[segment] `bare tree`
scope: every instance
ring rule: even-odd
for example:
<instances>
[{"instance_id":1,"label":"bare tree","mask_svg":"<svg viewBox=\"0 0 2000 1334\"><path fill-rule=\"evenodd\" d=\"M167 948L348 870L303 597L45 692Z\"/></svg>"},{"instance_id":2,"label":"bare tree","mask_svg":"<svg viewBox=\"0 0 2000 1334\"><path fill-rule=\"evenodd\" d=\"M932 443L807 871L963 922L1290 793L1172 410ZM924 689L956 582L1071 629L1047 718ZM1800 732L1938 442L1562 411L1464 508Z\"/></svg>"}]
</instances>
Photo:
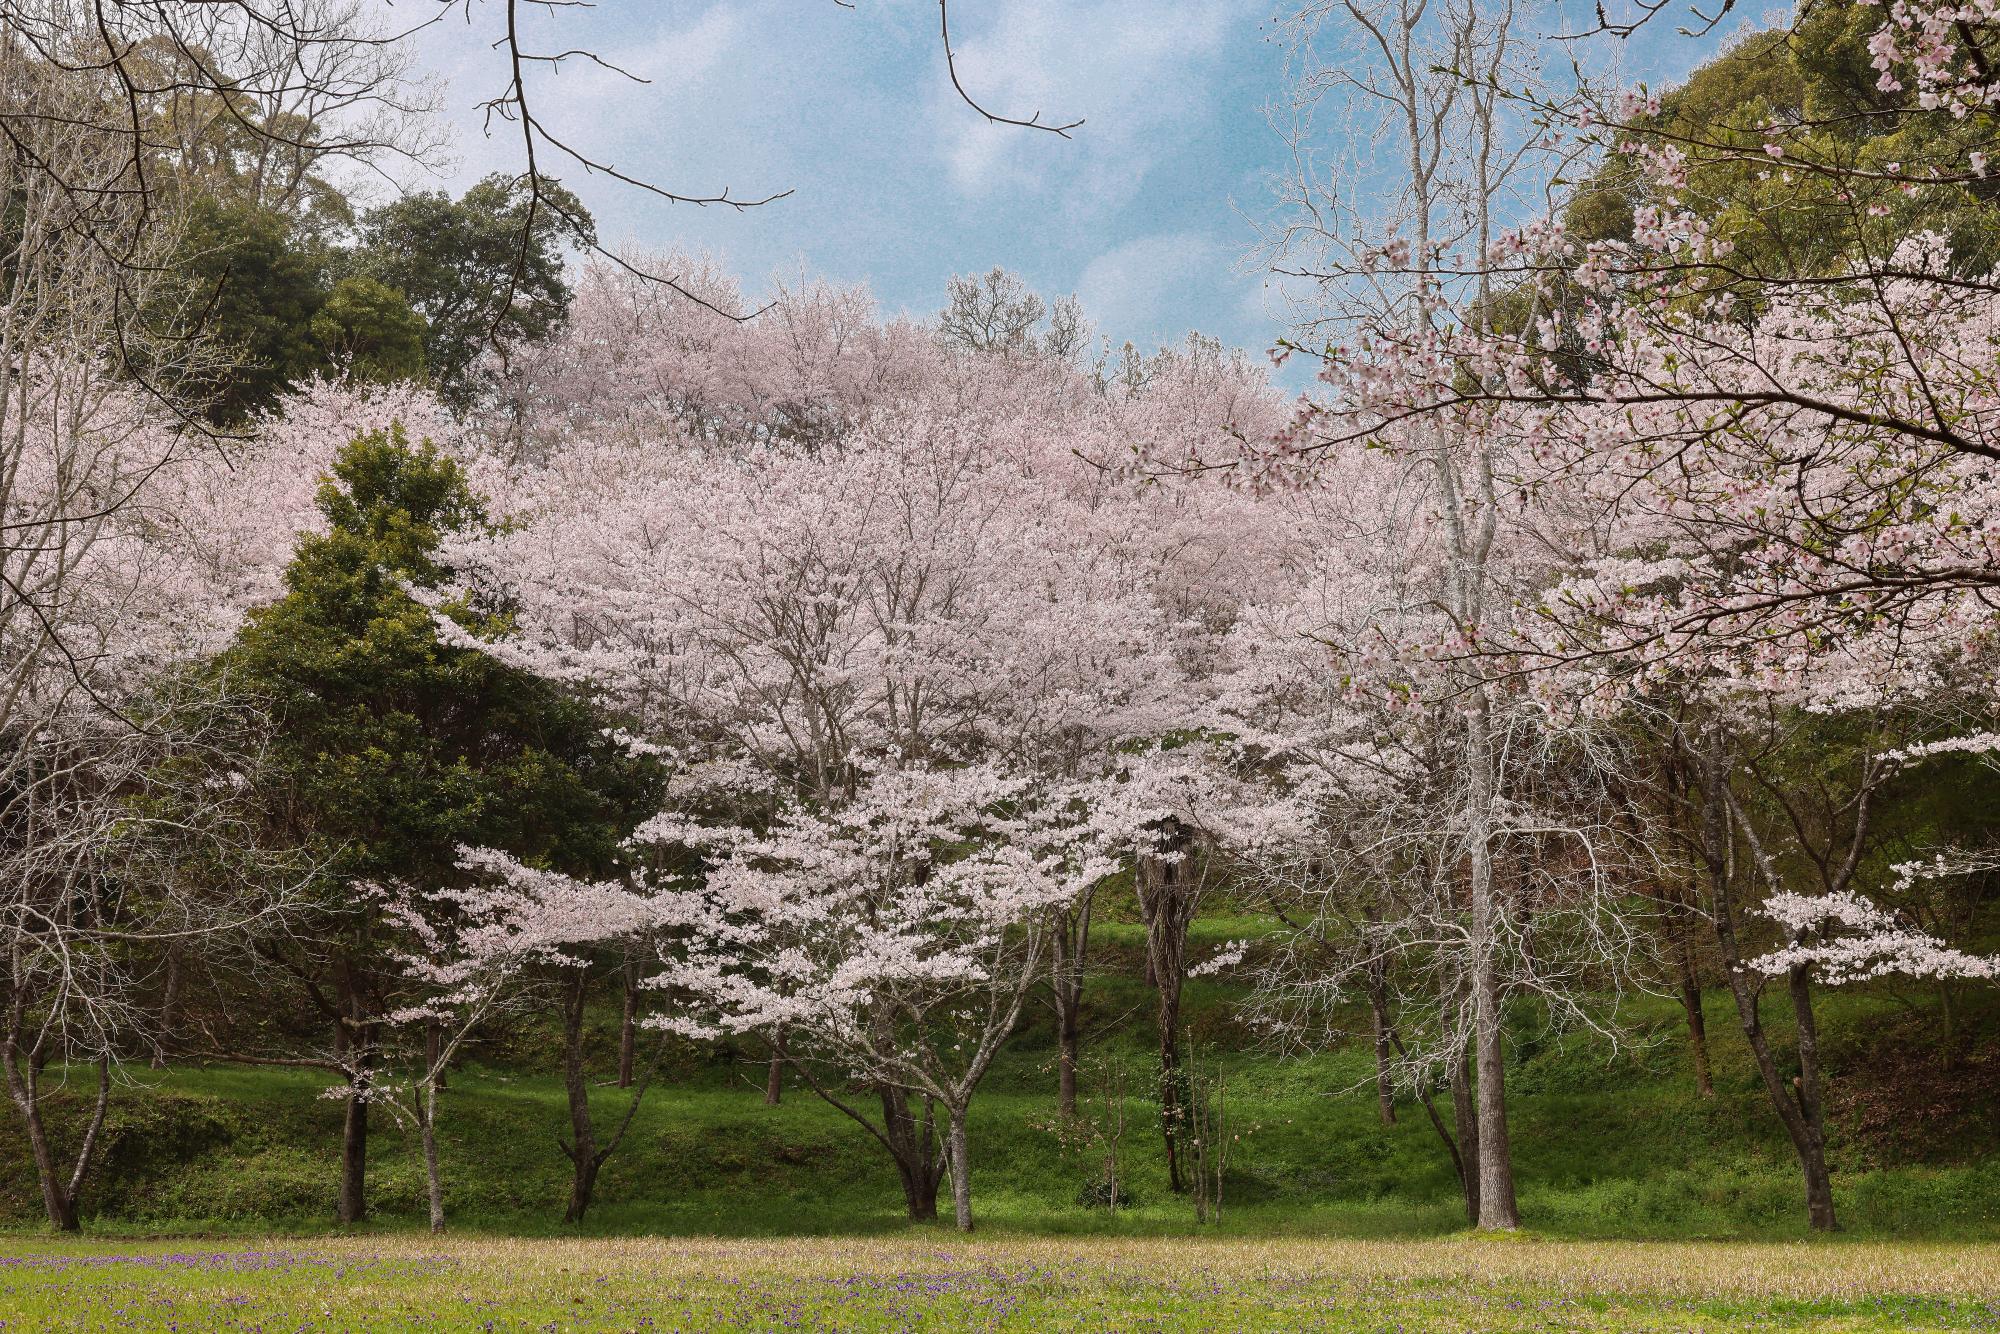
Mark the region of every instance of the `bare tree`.
<instances>
[{"instance_id":1,"label":"bare tree","mask_svg":"<svg viewBox=\"0 0 2000 1334\"><path fill-rule=\"evenodd\" d=\"M950 345L977 352L1027 352L1035 347L1035 331L1049 311L1046 303L1017 276L997 266L983 276L955 275L948 281L946 306L939 316L939 334Z\"/></svg>"},{"instance_id":2,"label":"bare tree","mask_svg":"<svg viewBox=\"0 0 2000 1334\"><path fill-rule=\"evenodd\" d=\"M1295 315L1302 338L1325 343L1380 334L1402 339L1448 321L1489 319L1494 295L1481 264L1507 215L1549 179L1541 133L1503 96L1504 85L1538 79L1533 42L1514 0L1316 0L1291 16L1293 96L1285 129L1294 147L1295 167L1282 190L1286 220L1268 239L1273 270L1304 286ZM1450 824L1462 838L1461 855L1443 862L1463 875L1467 982L1479 1118L1479 1226L1502 1229L1518 1226L1506 1111L1502 1017L1503 957L1518 929L1493 861L1501 833L1501 705L1494 671L1474 661L1446 685L1459 738L1448 753L1459 777ZM1368 430L1393 437L1394 454L1427 485L1439 523L1440 563L1432 605L1467 642L1481 642L1501 609L1497 582L1505 443L1478 417L1424 419L1409 430L1387 431L1377 416ZM1315 118L1329 111L1341 117L1335 158L1320 158ZM1397 188L1385 190L1377 154L1383 147L1395 155Z\"/></svg>"},{"instance_id":3,"label":"bare tree","mask_svg":"<svg viewBox=\"0 0 2000 1334\"><path fill-rule=\"evenodd\" d=\"M49 1223L73 1232L119 1066L129 1057L145 1057L163 1038L150 997L162 959L233 943L282 919L298 868L280 856L254 855L254 741L258 723L197 684L186 683L120 703L138 727L81 701L57 716L38 719L0 788L0 1072L27 1136ZM91 1083L89 1111L65 1162L50 1124L51 1096L85 1071Z\"/></svg>"}]
</instances>

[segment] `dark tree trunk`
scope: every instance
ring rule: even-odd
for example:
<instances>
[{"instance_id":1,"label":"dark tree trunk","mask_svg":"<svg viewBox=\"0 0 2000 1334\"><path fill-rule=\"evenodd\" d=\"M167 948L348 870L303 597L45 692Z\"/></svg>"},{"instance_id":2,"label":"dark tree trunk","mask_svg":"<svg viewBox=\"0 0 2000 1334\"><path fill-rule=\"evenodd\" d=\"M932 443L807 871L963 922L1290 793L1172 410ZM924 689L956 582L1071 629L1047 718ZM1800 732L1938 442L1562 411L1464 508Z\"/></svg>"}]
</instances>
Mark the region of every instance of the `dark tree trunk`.
<instances>
[{"instance_id":1,"label":"dark tree trunk","mask_svg":"<svg viewBox=\"0 0 2000 1334\"><path fill-rule=\"evenodd\" d=\"M1187 1075L1182 1066L1179 1038L1179 1018L1184 981L1187 935L1199 894L1194 863L1196 853L1194 832L1175 820L1165 829L1158 856L1140 856L1134 883L1147 930L1147 970L1157 998L1156 1033L1160 1062L1161 1125L1171 1190L1180 1194L1189 1188L1180 1147L1188 1129Z\"/></svg>"},{"instance_id":2,"label":"dark tree trunk","mask_svg":"<svg viewBox=\"0 0 2000 1334\"><path fill-rule=\"evenodd\" d=\"M97 1089L92 1113L67 1179L63 1175L42 1114L39 1080L40 1065L31 1052L24 1071L17 1024L0 1055L9 1092L26 1132L47 1219L51 1225L64 1232L80 1231L80 1201L82 1188L94 1159L108 1104L110 1086L108 1057L96 1061Z\"/></svg>"},{"instance_id":3,"label":"dark tree trunk","mask_svg":"<svg viewBox=\"0 0 2000 1334\"><path fill-rule=\"evenodd\" d=\"M366 1168L368 1125L367 1093L372 1063L373 1028L363 1023L362 1001L351 964L343 963L340 970L339 1011L334 1042L336 1058L347 1069L350 1092L344 1106L339 1187L336 1204L336 1223L343 1225L356 1225L366 1217Z\"/></svg>"},{"instance_id":4,"label":"dark tree trunk","mask_svg":"<svg viewBox=\"0 0 2000 1334\"><path fill-rule=\"evenodd\" d=\"M165 953L165 969L160 1016L160 1043L155 1049L151 1063L154 1068L165 1068L165 1049L175 1045L179 1026L183 984L183 951L176 941L167 945Z\"/></svg>"},{"instance_id":5,"label":"dark tree trunk","mask_svg":"<svg viewBox=\"0 0 2000 1334\"><path fill-rule=\"evenodd\" d=\"M1770 1100L1795 1148L1805 1182L1809 1223L1814 1230L1837 1230L1825 1143L1816 1029L1806 969L1791 969L1788 986L1799 1028L1800 1075L1793 1085L1783 1078L1761 1021L1759 1002L1762 983L1744 964L1735 929L1732 874L1734 836L1731 832L1727 776L1720 763L1710 760L1707 767L1702 835L1703 857L1709 874L1712 920L1728 985L1741 1026Z\"/></svg>"},{"instance_id":6,"label":"dark tree trunk","mask_svg":"<svg viewBox=\"0 0 2000 1334\"><path fill-rule=\"evenodd\" d=\"M621 1119L609 1136L601 1141L596 1133L589 1100L589 1084L585 1059L585 1020L589 978L586 969L576 968L563 993L562 1013L564 1037L563 1077L571 1124L571 1140L557 1143L572 1163L572 1182L563 1222L573 1224L582 1222L594 1198L594 1190L605 1162L614 1154L628 1132L657 1071L665 1048L663 1043L656 1047L648 1066L637 1075Z\"/></svg>"},{"instance_id":7,"label":"dark tree trunk","mask_svg":"<svg viewBox=\"0 0 2000 1334\"><path fill-rule=\"evenodd\" d=\"M1680 990L1686 1021L1698 1095L1703 1098L1712 1098L1714 1094L1711 1065L1706 1035L1702 993L1691 951L1683 949Z\"/></svg>"},{"instance_id":8,"label":"dark tree trunk","mask_svg":"<svg viewBox=\"0 0 2000 1334\"><path fill-rule=\"evenodd\" d=\"M639 991L636 961L628 953L621 971L622 987L622 1005L618 1061L617 1087L630 1088L634 1078Z\"/></svg>"},{"instance_id":9,"label":"dark tree trunk","mask_svg":"<svg viewBox=\"0 0 2000 1334\"><path fill-rule=\"evenodd\" d=\"M1178 995L1169 1001L1163 989L1159 1036L1161 1122L1171 1190L1177 1193L1184 1193L1191 1186L1184 1174L1179 1148L1187 1127L1186 1075L1182 1067L1177 1032L1172 1026L1178 1022Z\"/></svg>"},{"instance_id":10,"label":"dark tree trunk","mask_svg":"<svg viewBox=\"0 0 2000 1334\"><path fill-rule=\"evenodd\" d=\"M1078 1074L1080 1059L1080 1016L1084 969L1092 907L1091 896L1087 893L1076 907L1060 913L1052 933L1053 962L1051 980L1057 1018L1058 1056L1058 1112L1065 1120L1077 1116Z\"/></svg>"},{"instance_id":11,"label":"dark tree trunk","mask_svg":"<svg viewBox=\"0 0 2000 1334\"><path fill-rule=\"evenodd\" d=\"M1381 965L1377 963L1370 966L1368 973L1369 996L1375 1055L1378 1114L1381 1125L1396 1124L1395 1098L1391 1068L1391 1027L1389 1019L1385 979Z\"/></svg>"},{"instance_id":12,"label":"dark tree trunk","mask_svg":"<svg viewBox=\"0 0 2000 1334\"><path fill-rule=\"evenodd\" d=\"M767 1066L767 1075L764 1093L764 1106L777 1106L781 1103L785 1062L784 1035L781 1030L772 1038L772 1053Z\"/></svg>"},{"instance_id":13,"label":"dark tree trunk","mask_svg":"<svg viewBox=\"0 0 2000 1334\"><path fill-rule=\"evenodd\" d=\"M1474 1088L1472 1054L1468 1046L1461 1060L1455 1063L1450 1079L1455 1123L1458 1129L1458 1163L1462 1188L1469 1222L1477 1226L1480 1216L1480 1193L1481 1179L1479 1171L1481 1128Z\"/></svg>"},{"instance_id":14,"label":"dark tree trunk","mask_svg":"<svg viewBox=\"0 0 2000 1334\"><path fill-rule=\"evenodd\" d=\"M1460 1133L1456 1138L1438 1113L1433 1095L1434 1081L1427 1079L1417 1082L1415 1092L1429 1122L1446 1149L1462 1191L1467 1211L1468 1222L1476 1226L1478 1221L1478 1178L1469 1165L1468 1153L1476 1155L1478 1136L1477 1122L1464 1061L1459 1063L1448 1081L1454 1102L1454 1116ZM1398 1052L1407 1058L1409 1052L1391 1027L1387 1036Z\"/></svg>"},{"instance_id":15,"label":"dark tree trunk","mask_svg":"<svg viewBox=\"0 0 2000 1334\"><path fill-rule=\"evenodd\" d=\"M576 969L563 1003L564 1045L563 1075L571 1122L571 1141L562 1148L573 1164L572 1186L562 1221L572 1224L581 1222L590 1204L601 1163L589 1102L589 1092L584 1056L584 1026L587 979L584 969Z\"/></svg>"},{"instance_id":16,"label":"dark tree trunk","mask_svg":"<svg viewBox=\"0 0 2000 1334\"><path fill-rule=\"evenodd\" d=\"M912 1113L906 1092L886 1085L879 1090L884 1117L883 1138L889 1147L904 1191L908 1216L913 1221L934 1221L937 1216L937 1197L946 1167L932 1108L927 1104L921 1118Z\"/></svg>"}]
</instances>

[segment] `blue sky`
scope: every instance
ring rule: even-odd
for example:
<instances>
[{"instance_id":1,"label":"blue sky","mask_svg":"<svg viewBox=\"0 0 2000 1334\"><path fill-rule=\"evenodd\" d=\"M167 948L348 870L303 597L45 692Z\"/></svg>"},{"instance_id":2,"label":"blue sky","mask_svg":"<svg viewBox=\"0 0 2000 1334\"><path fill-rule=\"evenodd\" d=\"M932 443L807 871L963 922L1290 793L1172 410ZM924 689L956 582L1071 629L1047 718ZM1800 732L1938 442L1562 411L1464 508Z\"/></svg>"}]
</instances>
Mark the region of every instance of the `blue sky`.
<instances>
[{"instance_id":1,"label":"blue sky","mask_svg":"<svg viewBox=\"0 0 2000 1334\"><path fill-rule=\"evenodd\" d=\"M794 194L750 212L672 204L557 164L552 169L585 198L606 241L708 249L756 290L771 277L811 273L868 284L886 310L926 315L939 308L948 276L1003 265L1046 294L1077 292L1100 332L1151 347L1195 328L1255 351L1270 346L1280 324L1248 253L1286 152L1265 111L1282 90L1284 52L1271 21L1271 0L955 0L952 12L961 75L975 96L1001 113L1086 120L1070 139L986 123L954 97L944 71L932 0L858 0L852 10L829 0L602 0L597 8L560 10L559 48L586 47L652 82L640 86L580 61L531 77L540 113L553 129L619 169L683 193ZM489 48L494 32L451 17L423 35L420 60L444 78L458 162L441 183L456 189L490 170L519 170L518 142L509 126L486 138L475 108L505 77ZM1627 60L1633 78L1678 75L1714 42L1692 43L1663 31ZM473 7L474 23L492 23L491 7Z\"/></svg>"}]
</instances>

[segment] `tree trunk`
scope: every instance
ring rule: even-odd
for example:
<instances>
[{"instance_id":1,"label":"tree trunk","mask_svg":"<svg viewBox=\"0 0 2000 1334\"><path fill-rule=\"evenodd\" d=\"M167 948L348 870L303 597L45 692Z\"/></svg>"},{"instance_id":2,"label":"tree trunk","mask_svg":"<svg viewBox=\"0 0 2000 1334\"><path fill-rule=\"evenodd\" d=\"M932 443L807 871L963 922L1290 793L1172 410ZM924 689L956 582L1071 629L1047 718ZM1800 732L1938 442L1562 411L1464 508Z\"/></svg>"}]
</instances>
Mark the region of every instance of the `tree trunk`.
<instances>
[{"instance_id":1,"label":"tree trunk","mask_svg":"<svg viewBox=\"0 0 2000 1334\"><path fill-rule=\"evenodd\" d=\"M1680 990L1686 1021L1698 1095L1703 1098L1714 1098L1711 1065L1706 1036L1702 993L1691 953L1683 950Z\"/></svg>"},{"instance_id":2,"label":"tree trunk","mask_svg":"<svg viewBox=\"0 0 2000 1334\"><path fill-rule=\"evenodd\" d=\"M949 1139L948 1150L956 1226L960 1232L970 1232L973 1228L969 1174L970 1170L965 1108L954 1107L949 1110Z\"/></svg>"},{"instance_id":3,"label":"tree trunk","mask_svg":"<svg viewBox=\"0 0 2000 1334\"><path fill-rule=\"evenodd\" d=\"M1177 1030L1179 1005L1178 988L1173 989L1173 995L1164 986L1159 993L1161 999L1158 1032L1160 1069L1161 1122L1171 1191L1182 1194L1189 1188L1179 1150L1186 1127L1185 1073L1182 1069Z\"/></svg>"},{"instance_id":4,"label":"tree trunk","mask_svg":"<svg viewBox=\"0 0 2000 1334\"><path fill-rule=\"evenodd\" d=\"M1058 1111L1063 1120L1074 1119L1077 1113L1080 1048L1080 1016L1084 960L1087 948L1092 902L1087 892L1076 908L1061 912L1051 934L1053 961L1051 978L1057 1016L1058 1056Z\"/></svg>"},{"instance_id":5,"label":"tree trunk","mask_svg":"<svg viewBox=\"0 0 2000 1334\"><path fill-rule=\"evenodd\" d=\"M1457 1164L1460 1169L1462 1189L1469 1223L1477 1227L1480 1217L1480 1123L1474 1093L1471 1051L1468 1047L1459 1061L1454 1062L1450 1082L1458 1144Z\"/></svg>"},{"instance_id":6,"label":"tree trunk","mask_svg":"<svg viewBox=\"0 0 2000 1334\"><path fill-rule=\"evenodd\" d=\"M366 1212L366 1196L365 1189L368 1109L364 1094L365 1082L352 1083L344 1107L339 1194L336 1209L336 1223L351 1226L362 1221Z\"/></svg>"},{"instance_id":7,"label":"tree trunk","mask_svg":"<svg viewBox=\"0 0 2000 1334\"><path fill-rule=\"evenodd\" d=\"M883 1137L890 1148L906 1199L907 1216L914 1221L934 1221L937 1216L937 1196L941 1180L941 1170L932 1115L928 1106L921 1120L912 1114L905 1091L891 1086L883 1086L879 1091L884 1117Z\"/></svg>"},{"instance_id":8,"label":"tree trunk","mask_svg":"<svg viewBox=\"0 0 2000 1334\"><path fill-rule=\"evenodd\" d=\"M430 1232L436 1234L445 1231L445 1219L440 1161L435 1126L438 1087L434 1064L419 1095L417 1113L421 1144L425 1165Z\"/></svg>"},{"instance_id":9,"label":"tree trunk","mask_svg":"<svg viewBox=\"0 0 2000 1334\"><path fill-rule=\"evenodd\" d=\"M1783 1079L1761 1022L1759 1007L1760 980L1755 981L1743 962L1735 930L1731 876L1734 835L1729 830L1727 776L1721 764L1710 758L1705 779L1707 790L1703 810L1703 855L1709 873L1712 920L1728 985L1743 1031L1770 1100L1794 1146L1805 1182L1809 1223L1814 1230L1837 1230L1829 1170L1826 1164L1815 1025L1810 1000L1809 982L1803 969L1793 969L1789 982L1794 1011L1800 1022L1801 1074L1796 1092Z\"/></svg>"},{"instance_id":10,"label":"tree trunk","mask_svg":"<svg viewBox=\"0 0 2000 1334\"><path fill-rule=\"evenodd\" d=\"M361 1001L349 966L343 964L341 971L340 1017L336 1020L335 1054L348 1073L349 1093L344 1106L339 1187L336 1205L336 1223L345 1226L356 1225L366 1217L366 1172L368 1121L368 1093L372 1060L372 1029L361 1022L362 1012Z\"/></svg>"},{"instance_id":11,"label":"tree trunk","mask_svg":"<svg viewBox=\"0 0 2000 1334\"><path fill-rule=\"evenodd\" d=\"M1472 828L1468 839L1472 950L1473 1049L1479 1129L1478 1176L1480 1182L1478 1224L1480 1230L1513 1230L1521 1224L1515 1197L1505 1102L1504 1034L1498 969L1500 904L1490 842L1494 763L1484 693L1479 694L1467 719L1467 764L1471 790L1468 800Z\"/></svg>"},{"instance_id":12,"label":"tree trunk","mask_svg":"<svg viewBox=\"0 0 2000 1334\"><path fill-rule=\"evenodd\" d=\"M1156 856L1141 856L1136 871L1136 887L1147 930L1147 974L1157 996L1156 1034L1160 1063L1161 1126L1171 1190L1183 1194L1189 1187L1181 1150L1188 1115L1186 1081L1179 1044L1179 1014L1184 983L1186 940L1195 900L1191 876L1194 847L1194 832L1173 821Z\"/></svg>"},{"instance_id":13,"label":"tree trunk","mask_svg":"<svg viewBox=\"0 0 2000 1334\"><path fill-rule=\"evenodd\" d=\"M1810 1151L1804 1162L1810 1225L1817 1230L1837 1230L1829 1168L1825 1158L1824 1080L1819 1058L1816 1018L1812 1001L1809 968L1797 967L1788 970L1788 986L1796 1025L1800 1073L1794 1084L1801 1117L1807 1129Z\"/></svg>"},{"instance_id":14,"label":"tree trunk","mask_svg":"<svg viewBox=\"0 0 2000 1334\"><path fill-rule=\"evenodd\" d=\"M1078 1093L1079 1023L1075 1006L1067 1006L1059 1017L1058 1095L1059 1115L1067 1120L1077 1117Z\"/></svg>"},{"instance_id":15,"label":"tree trunk","mask_svg":"<svg viewBox=\"0 0 2000 1334\"><path fill-rule=\"evenodd\" d=\"M634 1077L636 1045L636 1026L639 998L637 965L628 952L622 970L622 1005L618 1059L617 1086L622 1089L631 1087ZM767 1102L775 1102L774 1098L767 1097Z\"/></svg>"},{"instance_id":16,"label":"tree trunk","mask_svg":"<svg viewBox=\"0 0 2000 1334\"><path fill-rule=\"evenodd\" d=\"M1385 981L1379 963L1370 967L1368 973L1369 996L1375 1053L1377 1098L1379 1120L1384 1126L1396 1124L1394 1090L1391 1069L1391 1031L1388 1012Z\"/></svg>"},{"instance_id":17,"label":"tree trunk","mask_svg":"<svg viewBox=\"0 0 2000 1334\"><path fill-rule=\"evenodd\" d=\"M572 1186L563 1221L569 1224L582 1222L591 1200L600 1163L589 1101L589 1093L584 1058L584 1026L587 979L585 969L578 968L565 996L563 1011L564 1033L564 1082L571 1122L571 1141L562 1148L573 1164Z\"/></svg>"},{"instance_id":18,"label":"tree trunk","mask_svg":"<svg viewBox=\"0 0 2000 1334\"><path fill-rule=\"evenodd\" d=\"M174 1045L179 1023L183 982L183 952L179 942L171 942L166 946L165 971L160 1017L160 1044L155 1048L151 1063L154 1069L164 1068L166 1064L164 1049Z\"/></svg>"},{"instance_id":19,"label":"tree trunk","mask_svg":"<svg viewBox=\"0 0 2000 1334\"><path fill-rule=\"evenodd\" d=\"M441 1026L435 1021L430 1021L425 1027L425 1065L428 1072L428 1083L441 1090L447 1086L447 1074L442 1056L442 1046L443 1038Z\"/></svg>"},{"instance_id":20,"label":"tree trunk","mask_svg":"<svg viewBox=\"0 0 2000 1334\"><path fill-rule=\"evenodd\" d=\"M772 1053L768 1063L766 1083L764 1093L764 1106L778 1106L781 1102L785 1064L784 1035L781 1029L772 1039Z\"/></svg>"},{"instance_id":21,"label":"tree trunk","mask_svg":"<svg viewBox=\"0 0 2000 1334\"><path fill-rule=\"evenodd\" d=\"M48 1222L62 1232L79 1232L81 1189L95 1158L96 1148L109 1103L109 1058L100 1057L96 1063L97 1089L93 1110L67 1182L63 1179L41 1110L37 1063L30 1057L26 1073L22 1069L17 1038L10 1036L0 1060L4 1067L10 1096L21 1116L27 1135Z\"/></svg>"}]
</instances>

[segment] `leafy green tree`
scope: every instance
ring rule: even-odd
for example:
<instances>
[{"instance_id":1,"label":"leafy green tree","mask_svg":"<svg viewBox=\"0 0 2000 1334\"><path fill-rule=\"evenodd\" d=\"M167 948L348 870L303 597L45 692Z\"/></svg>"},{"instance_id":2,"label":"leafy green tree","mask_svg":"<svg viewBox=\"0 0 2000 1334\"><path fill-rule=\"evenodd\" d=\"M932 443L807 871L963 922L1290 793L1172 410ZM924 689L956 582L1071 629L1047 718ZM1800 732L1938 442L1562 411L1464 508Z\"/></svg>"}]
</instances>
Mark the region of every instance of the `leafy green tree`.
<instances>
[{"instance_id":1,"label":"leafy green tree","mask_svg":"<svg viewBox=\"0 0 2000 1334\"><path fill-rule=\"evenodd\" d=\"M233 203L210 197L194 197L188 205L180 266L192 291L186 313L228 356L227 366L204 371L201 383L187 386L218 421L234 422L274 400L283 390L324 364L325 352L312 335L311 320L324 299L326 271L323 252L296 243L290 221L283 214L248 203Z\"/></svg>"},{"instance_id":2,"label":"leafy green tree","mask_svg":"<svg viewBox=\"0 0 2000 1334\"><path fill-rule=\"evenodd\" d=\"M1934 162L1955 171L1982 133L1977 126L1922 111L1908 92L1882 92L1866 42L1882 23L1880 7L1851 1L1807 6L1793 27L1745 36L1661 98L1658 113L1634 123L1631 134L1675 146L1688 157L1688 202L1734 245L1741 271L1756 275L1824 276L1857 252L1886 256L1899 238L1924 229L1942 232L1963 267L1986 273L2000 257L2000 180L1906 192L1887 179L1869 187L1870 172L1893 178ZM1629 158L1615 152L1574 195L1565 221L1580 241L1630 236L1634 208L1650 201L1647 185ZM1816 169L1787 169L1764 154L1777 129L1785 132L1788 162L1811 162Z\"/></svg>"},{"instance_id":3,"label":"leafy green tree","mask_svg":"<svg viewBox=\"0 0 2000 1334\"><path fill-rule=\"evenodd\" d=\"M506 347L547 337L566 316L572 295L564 265L568 248L595 244L594 222L581 203L561 187L545 182L539 200L517 179L493 174L473 186L456 202L441 192L417 192L371 211L363 218L353 262L357 271L403 293L427 323L423 354L434 383L447 401L463 406L477 393L477 360L488 346Z\"/></svg>"},{"instance_id":4,"label":"leafy green tree","mask_svg":"<svg viewBox=\"0 0 2000 1334\"><path fill-rule=\"evenodd\" d=\"M365 276L349 276L335 283L311 321L312 334L326 354L352 376L377 383L423 378L425 323L399 292Z\"/></svg>"},{"instance_id":5,"label":"leafy green tree","mask_svg":"<svg viewBox=\"0 0 2000 1334\"><path fill-rule=\"evenodd\" d=\"M295 216L247 202L196 195L189 204L179 266L189 290L176 313L225 354L216 364L205 363L198 382L183 384L217 422L232 424L270 406L287 389L312 374L346 374L374 382L422 377L424 321L399 291L366 276L333 277L341 256Z\"/></svg>"},{"instance_id":6,"label":"leafy green tree","mask_svg":"<svg viewBox=\"0 0 2000 1334\"><path fill-rule=\"evenodd\" d=\"M441 637L432 614L409 590L436 589L449 575L436 556L444 536L491 522L457 464L425 442L413 447L398 428L357 437L341 452L318 500L329 530L302 540L286 575L286 594L251 620L224 661L236 680L265 699L276 733L268 779L282 791L288 838L314 846L323 862L314 930L297 932L273 953L335 1030L335 1065L351 1073L338 1218L349 1223L363 1216L367 1102L363 1095L381 1018L394 1007L395 979L382 957L384 926L367 886L395 879L429 889L461 883L460 845L492 846L533 864L580 874L605 873L620 840L657 796L653 769L613 744L594 709L538 678ZM447 613L474 636L504 634L505 611L456 602Z\"/></svg>"}]
</instances>

